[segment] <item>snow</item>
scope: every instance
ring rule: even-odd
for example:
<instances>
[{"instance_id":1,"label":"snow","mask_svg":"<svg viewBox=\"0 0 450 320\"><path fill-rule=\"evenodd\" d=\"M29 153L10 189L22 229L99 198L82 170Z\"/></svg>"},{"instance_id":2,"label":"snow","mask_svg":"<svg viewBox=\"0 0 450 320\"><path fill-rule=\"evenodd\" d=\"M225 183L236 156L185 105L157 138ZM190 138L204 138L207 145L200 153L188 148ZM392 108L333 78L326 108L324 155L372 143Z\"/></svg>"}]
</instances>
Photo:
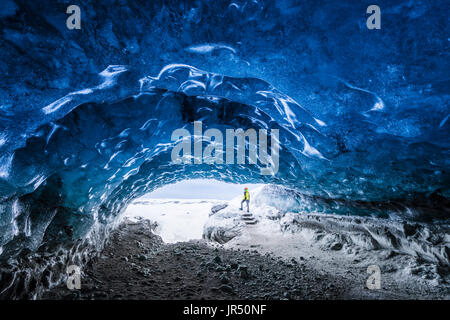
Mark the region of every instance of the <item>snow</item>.
<instances>
[{"instance_id":1,"label":"snow","mask_svg":"<svg viewBox=\"0 0 450 320\"><path fill-rule=\"evenodd\" d=\"M227 207L210 216L205 225L204 238L217 242L229 249L256 250L262 254L270 253L289 260L293 259L307 264L322 274L332 274L357 280L363 289L367 276L367 267L373 265L378 266L382 271L383 290L373 293L373 298L406 298L413 292L420 298L433 296L448 299L448 272L438 271L448 267L449 262L445 247L449 244L449 229L447 224L438 225L426 224L409 224L403 221L385 220L369 217L342 216L330 214L281 212L289 206L284 202L289 202L289 192L277 192L280 188L269 185L255 189L252 195L251 212L259 222L255 225L247 225L240 220L239 198L232 199ZM278 208L277 204L283 204Z\"/></svg>"},{"instance_id":2,"label":"snow","mask_svg":"<svg viewBox=\"0 0 450 320\"><path fill-rule=\"evenodd\" d=\"M198 239L202 239L203 230L203 226L207 219L213 205L220 203L220 200L182 199L150 199L146 200L138 200L129 205L123 217L136 220L140 217L150 220L157 223L157 227L155 233L161 236L164 242L169 243L173 243Z\"/></svg>"},{"instance_id":3,"label":"snow","mask_svg":"<svg viewBox=\"0 0 450 320\"><path fill-rule=\"evenodd\" d=\"M143 218L157 223L156 233L161 236L164 242L169 243L173 243L198 239L202 238L204 226L211 212L211 208L216 205L224 203L224 199L229 200L229 205L237 211L241 201L244 185L225 183L220 181L203 179L194 179L164 186L136 200L129 205L122 218L135 219ZM249 190L250 194L257 193L262 189L263 185L251 184L245 185ZM196 199L194 196L201 197L201 199Z\"/></svg>"},{"instance_id":4,"label":"snow","mask_svg":"<svg viewBox=\"0 0 450 320\"><path fill-rule=\"evenodd\" d=\"M133 220L148 219L157 224L155 231L167 244L204 238L214 245L220 244L224 249L256 250L262 254L271 254L289 260L294 259L309 266L321 274L330 274L354 280L362 285L354 290L361 290L375 298L411 298L411 291L418 298L433 297L448 298L448 273L439 272L439 268L448 266L448 257L445 252L445 247L448 243L448 225L407 224L402 221L386 220L370 217L343 216L330 214L295 212L288 211L294 204L291 192L272 185L257 185L249 188L251 198L250 211L258 222L253 225L247 225L241 218L243 211L240 211L242 185L227 186L212 180L200 180L180 183L165 187L133 202L124 214L124 218ZM230 199L235 193L221 194L229 200L214 199L152 198L156 196L177 194L185 188L206 197L214 195L220 187L236 191L237 195ZM365 285L367 278L367 268L372 265L379 266L382 277L382 290L366 292ZM431 239L430 234L435 234L435 238Z\"/></svg>"}]
</instances>

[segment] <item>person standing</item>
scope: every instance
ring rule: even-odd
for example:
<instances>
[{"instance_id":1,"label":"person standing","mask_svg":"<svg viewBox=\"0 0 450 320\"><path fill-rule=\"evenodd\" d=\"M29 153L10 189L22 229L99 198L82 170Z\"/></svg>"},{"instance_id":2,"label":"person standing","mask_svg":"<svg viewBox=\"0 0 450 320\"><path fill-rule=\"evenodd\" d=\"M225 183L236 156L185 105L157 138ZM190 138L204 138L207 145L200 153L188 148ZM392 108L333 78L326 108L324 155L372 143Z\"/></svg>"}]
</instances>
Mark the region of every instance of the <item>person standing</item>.
<instances>
[{"instance_id":1,"label":"person standing","mask_svg":"<svg viewBox=\"0 0 450 320\"><path fill-rule=\"evenodd\" d=\"M247 208L247 212L249 212L249 207L250 195L247 187L245 187L244 192L244 197L242 201L241 202L241 206L240 210L243 210L243 203L246 202Z\"/></svg>"}]
</instances>

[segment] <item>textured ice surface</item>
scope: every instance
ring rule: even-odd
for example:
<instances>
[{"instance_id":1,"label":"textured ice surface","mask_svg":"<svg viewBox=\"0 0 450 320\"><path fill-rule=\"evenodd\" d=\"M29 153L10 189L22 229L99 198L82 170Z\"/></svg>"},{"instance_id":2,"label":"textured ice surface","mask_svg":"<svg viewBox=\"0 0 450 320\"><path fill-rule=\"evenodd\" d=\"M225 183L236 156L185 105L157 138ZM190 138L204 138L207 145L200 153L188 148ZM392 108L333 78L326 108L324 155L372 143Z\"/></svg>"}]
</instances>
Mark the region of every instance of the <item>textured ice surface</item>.
<instances>
[{"instance_id":1,"label":"textured ice surface","mask_svg":"<svg viewBox=\"0 0 450 320\"><path fill-rule=\"evenodd\" d=\"M259 188L252 193L254 199L251 206L251 212L256 217L260 224L265 224L266 232L270 234L271 229L288 233L304 233L309 235L311 242L318 243L328 250L332 250L333 245L338 244L340 249L347 246L348 248L356 246L368 250L388 249L400 253L418 257L439 264L450 266L449 250L450 236L448 223L437 223L433 225L395 219L382 219L370 217L363 217L331 215L315 212L309 213L289 211L286 204L295 203L291 193L279 186L269 185ZM229 201L212 215L205 225L204 232L204 237L218 242L224 243L241 234L245 225L240 218L241 213L239 209L240 197ZM221 239L220 235L229 235Z\"/></svg>"},{"instance_id":2,"label":"textured ice surface","mask_svg":"<svg viewBox=\"0 0 450 320\"><path fill-rule=\"evenodd\" d=\"M310 202L317 204L335 201L350 208L356 200L370 210L374 203L390 201L418 201L421 205L430 200L428 195L440 189L445 195L448 188L445 171L432 171L431 163L445 162L447 149L424 143L431 153L424 154L410 153L411 146L400 137L364 130L366 140L352 142L357 146L356 150L342 152L333 135L323 133L311 113L261 79L235 78L210 73L185 65L168 65L157 76L134 79L132 74L116 66L107 68L108 85L94 87L91 92L67 94L64 100L36 111L36 122L31 125L29 117L9 123L4 132L16 139L8 139L3 146L3 161L7 161L4 176L1 180L3 217L1 245L5 245L14 237L23 238L20 243L34 251L42 241L57 241L61 239L60 231L63 225L73 225L75 238L83 237L97 224L105 225L113 221L129 201L162 185L188 178L213 178L241 183L269 182L290 187L310 197ZM203 120L203 131L209 128L280 129L280 170L275 176L261 176L258 165L212 165L208 164L176 165L171 161L170 154L175 142L171 140L172 131L183 126L193 132L193 120ZM136 80L136 92L130 92L123 98L105 92L121 92L121 84L126 82L129 87ZM444 206L435 216L446 216L448 208ZM448 204L443 196L434 195L440 203ZM338 126L354 128L354 123L350 121ZM326 127L327 132L333 131L334 126L330 122ZM409 160L414 162L414 166L407 165ZM380 151L382 143L387 147Z\"/></svg>"},{"instance_id":3,"label":"textured ice surface","mask_svg":"<svg viewBox=\"0 0 450 320\"><path fill-rule=\"evenodd\" d=\"M299 210L352 214L399 216L410 219L447 219L449 215L449 62L448 19L444 1L380 1L383 22L381 30L366 30L365 4L351 1L204 1L82 2L82 30L67 30L65 21L68 2L3 0L0 9L0 236L1 260L16 255L23 249L36 250L44 243L48 247L71 240L63 226L73 226L73 239L101 236L131 200L162 185L187 178L212 178L240 183L273 183L295 189ZM261 176L257 165L214 166L210 165L177 166L170 163L171 133L176 128L185 127L192 132L192 121L202 119L206 128L263 128L280 130L280 170L275 177Z\"/></svg>"}]
</instances>

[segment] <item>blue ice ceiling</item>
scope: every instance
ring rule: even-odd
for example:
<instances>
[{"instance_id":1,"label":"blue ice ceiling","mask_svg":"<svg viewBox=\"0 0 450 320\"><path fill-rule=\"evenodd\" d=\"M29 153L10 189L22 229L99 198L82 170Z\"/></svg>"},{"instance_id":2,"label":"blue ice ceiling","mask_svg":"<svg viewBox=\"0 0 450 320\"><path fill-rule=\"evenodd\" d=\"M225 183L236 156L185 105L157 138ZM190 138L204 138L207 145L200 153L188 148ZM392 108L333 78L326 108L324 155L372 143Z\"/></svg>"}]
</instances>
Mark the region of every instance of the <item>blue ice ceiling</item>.
<instances>
[{"instance_id":1,"label":"blue ice ceiling","mask_svg":"<svg viewBox=\"0 0 450 320\"><path fill-rule=\"evenodd\" d=\"M380 31L366 28L366 8L372 3L361 1L77 1L81 11L81 30L68 30L66 25L68 1L34 1L2 0L0 6L0 252L15 254L24 247L35 250L43 243L66 241L63 226L74 226L74 238L86 236L93 228L111 223L132 199L167 183L193 177L212 178L241 183L264 182L285 185L308 197L309 201L342 209L338 212L353 213L353 209L363 207L365 211L393 208L414 214L408 218L449 218L450 121L449 92L449 40L448 3L444 1L379 1L382 23ZM273 177L261 176L256 165L174 165L170 159L173 129L185 127L192 131L192 122L203 119L204 128L251 128L280 129L280 171Z\"/></svg>"}]
</instances>

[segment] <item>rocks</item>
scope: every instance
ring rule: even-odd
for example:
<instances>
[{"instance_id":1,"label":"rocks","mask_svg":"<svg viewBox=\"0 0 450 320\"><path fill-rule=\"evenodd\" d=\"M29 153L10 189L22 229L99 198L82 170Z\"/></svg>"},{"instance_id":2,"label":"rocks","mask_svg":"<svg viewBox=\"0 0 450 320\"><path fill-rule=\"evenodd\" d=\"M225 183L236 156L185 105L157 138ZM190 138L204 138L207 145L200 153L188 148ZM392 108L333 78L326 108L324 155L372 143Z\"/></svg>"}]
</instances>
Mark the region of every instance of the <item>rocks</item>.
<instances>
[{"instance_id":1,"label":"rocks","mask_svg":"<svg viewBox=\"0 0 450 320\"><path fill-rule=\"evenodd\" d=\"M138 249L134 242L135 238L130 239L126 231L130 228L139 228L139 226L127 226L123 230L123 236L120 242L108 244L105 249L106 259L102 259L85 269L82 288L92 288L78 297L69 297L69 299L91 299L90 294L95 298L105 299L224 299L232 297L238 299L332 299L345 297L354 287L355 274L350 274L343 279L333 275L318 273L305 263L297 264L296 260L306 260L303 258L284 260L270 254L262 255L248 251L226 250L219 247L212 248L203 242L194 244L188 243L164 244L158 242L156 237L153 242L144 241L147 235L138 236L143 248ZM53 289L47 298L60 298L67 294L67 289L64 284ZM432 282L433 270L418 270L412 270L416 277ZM160 254L143 255L146 250ZM144 261L137 258L141 256L146 256ZM388 269L382 269L383 274L389 272ZM117 252L111 258L109 252ZM366 276L364 268L361 275ZM132 256L128 262L124 259ZM125 268L123 261L128 263Z\"/></svg>"},{"instance_id":2,"label":"rocks","mask_svg":"<svg viewBox=\"0 0 450 320\"><path fill-rule=\"evenodd\" d=\"M174 254L174 256L179 257L180 257L184 254L180 251L175 251Z\"/></svg>"},{"instance_id":3,"label":"rocks","mask_svg":"<svg viewBox=\"0 0 450 320\"><path fill-rule=\"evenodd\" d=\"M143 244L139 241L135 241L135 243L138 248L142 248L143 246Z\"/></svg>"},{"instance_id":4,"label":"rocks","mask_svg":"<svg viewBox=\"0 0 450 320\"><path fill-rule=\"evenodd\" d=\"M342 243L337 243L339 242L332 244L330 247L331 250L337 251L342 249L343 245Z\"/></svg>"},{"instance_id":5,"label":"rocks","mask_svg":"<svg viewBox=\"0 0 450 320\"><path fill-rule=\"evenodd\" d=\"M390 265L385 265L383 266L381 271L384 272L389 273L396 272L398 270L396 266Z\"/></svg>"},{"instance_id":6,"label":"rocks","mask_svg":"<svg viewBox=\"0 0 450 320\"><path fill-rule=\"evenodd\" d=\"M224 273L222 276L221 274L220 281L222 284L226 284L230 283L230 281L229 277L227 277Z\"/></svg>"},{"instance_id":7,"label":"rocks","mask_svg":"<svg viewBox=\"0 0 450 320\"><path fill-rule=\"evenodd\" d=\"M152 275L149 269L144 267L138 266L134 267L131 269L136 272L136 274L140 275L141 276L146 277L146 278L151 276Z\"/></svg>"},{"instance_id":8,"label":"rocks","mask_svg":"<svg viewBox=\"0 0 450 320\"><path fill-rule=\"evenodd\" d=\"M203 267L205 267L203 268L209 271L213 271L217 270L218 267L220 272L220 266L214 266L216 265L212 262L207 262L209 263L205 263Z\"/></svg>"},{"instance_id":9,"label":"rocks","mask_svg":"<svg viewBox=\"0 0 450 320\"><path fill-rule=\"evenodd\" d=\"M214 215L214 214L223 209L227 207L229 205L226 203L222 203L224 204L219 204L212 207L211 210L210 216Z\"/></svg>"},{"instance_id":10,"label":"rocks","mask_svg":"<svg viewBox=\"0 0 450 320\"><path fill-rule=\"evenodd\" d=\"M220 286L219 289L220 290L223 292L231 294L234 294L234 291L232 287L228 285L223 284L223 285Z\"/></svg>"},{"instance_id":11,"label":"rocks","mask_svg":"<svg viewBox=\"0 0 450 320\"><path fill-rule=\"evenodd\" d=\"M412 236L416 233L419 228L419 225L417 224L411 225L413 224L408 224L407 222L403 222L403 230L406 237L408 237Z\"/></svg>"},{"instance_id":12,"label":"rocks","mask_svg":"<svg viewBox=\"0 0 450 320\"><path fill-rule=\"evenodd\" d=\"M244 265L240 265L238 269L239 275L242 279L248 279L250 278L250 274L248 270L248 267Z\"/></svg>"},{"instance_id":13,"label":"rocks","mask_svg":"<svg viewBox=\"0 0 450 320\"><path fill-rule=\"evenodd\" d=\"M138 255L138 257L137 257L139 261L144 261L148 258L144 255Z\"/></svg>"},{"instance_id":14,"label":"rocks","mask_svg":"<svg viewBox=\"0 0 450 320\"><path fill-rule=\"evenodd\" d=\"M382 259L383 258L386 260L390 259L398 255L398 253L392 250L390 250L388 251L382 255Z\"/></svg>"}]
</instances>

